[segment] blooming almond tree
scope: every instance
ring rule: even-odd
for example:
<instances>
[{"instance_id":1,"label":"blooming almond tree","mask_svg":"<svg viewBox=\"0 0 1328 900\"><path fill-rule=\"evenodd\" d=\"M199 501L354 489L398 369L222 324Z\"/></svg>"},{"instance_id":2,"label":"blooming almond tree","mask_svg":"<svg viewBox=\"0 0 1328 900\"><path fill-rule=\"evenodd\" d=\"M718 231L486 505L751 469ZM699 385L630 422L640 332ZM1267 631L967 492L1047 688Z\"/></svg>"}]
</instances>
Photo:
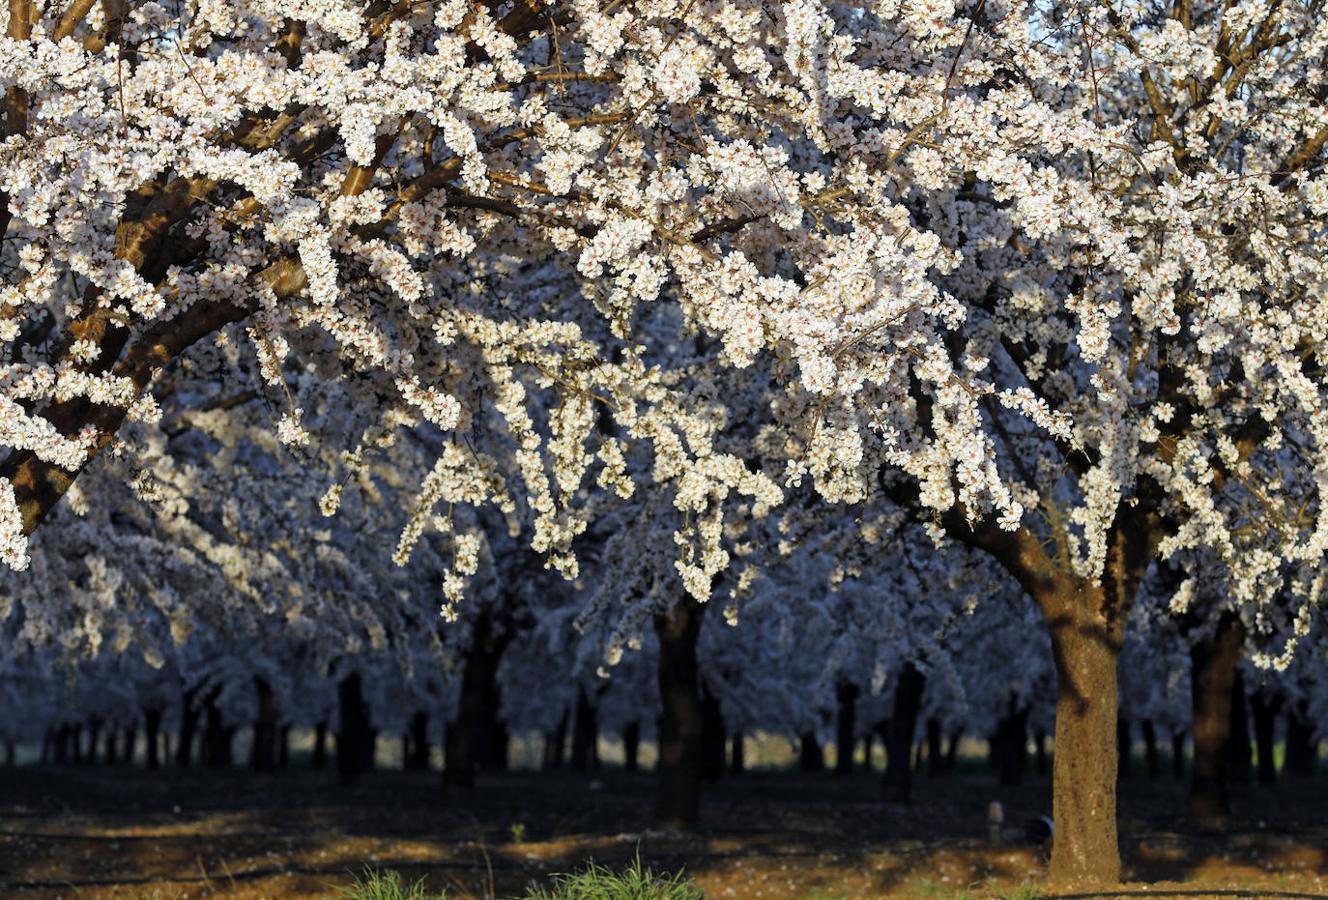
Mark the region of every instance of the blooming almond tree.
<instances>
[{"instance_id":1,"label":"blooming almond tree","mask_svg":"<svg viewBox=\"0 0 1328 900\"><path fill-rule=\"evenodd\" d=\"M94 455L115 444L124 420L156 417L157 395L199 341L243 343L276 393L292 371L345 383L377 418L348 453L351 468L384 432L425 422L443 437L408 536L448 521L432 507L492 504L527 524L532 548L568 577L594 505L582 499L591 467L603 492L631 496L624 452L649 449L648 475L675 509L680 589L704 600L730 562L723 523L767 515L784 491L750 460L785 466L790 487L806 477L830 503L896 502L999 559L1046 613L1059 674L1054 881L1118 879L1114 811L1115 660L1129 605L1151 557L1207 546L1245 583L1278 564L1310 571L1328 545L1324 394L1325 51L1328 29L1315 3L1266 0L1220 3L948 1L587 0L158 2L8 0L0 52L4 134L0 147L0 445L0 553L12 567L26 564L26 540ZM301 406L290 404L275 427L289 443L309 437ZM723 368L743 370L743 398L716 389ZM1316 490L1287 502L1288 466ZM766 410L760 420L734 422L725 407ZM1266 554L1239 553L1250 528Z\"/></svg>"}]
</instances>

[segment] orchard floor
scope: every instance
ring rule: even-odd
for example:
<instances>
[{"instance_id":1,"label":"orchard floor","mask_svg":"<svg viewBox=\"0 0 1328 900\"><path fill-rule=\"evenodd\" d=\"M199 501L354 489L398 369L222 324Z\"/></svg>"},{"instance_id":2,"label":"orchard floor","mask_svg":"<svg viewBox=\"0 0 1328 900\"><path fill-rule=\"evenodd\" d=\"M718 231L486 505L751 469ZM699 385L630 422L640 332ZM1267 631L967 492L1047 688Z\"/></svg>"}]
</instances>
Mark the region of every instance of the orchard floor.
<instances>
[{"instance_id":1,"label":"orchard floor","mask_svg":"<svg viewBox=\"0 0 1328 900\"><path fill-rule=\"evenodd\" d=\"M515 895L531 880L581 866L589 859L616 867L637 853L656 868L684 871L713 898L1029 897L1045 872L1042 850L1014 842L994 848L984 842L987 803L1001 799L1011 826L1050 809L1046 778L1005 790L984 774L960 774L937 780L919 777L910 807L881 804L876 777L753 773L706 785L704 831L686 838L649 832L653 778L610 770L590 777L519 772L483 777L474 792L442 792L437 775L378 771L350 788L338 785L331 774L294 769L275 775L68 767L0 770L0 896L7 898L248 898L325 897L366 865L397 869L460 898ZM1121 795L1121 824L1129 887L1157 897L1182 888L1194 897L1219 888L1251 897L1297 894L1328 897L1328 780L1236 791L1237 823L1227 831L1198 832L1175 813L1183 808L1184 786L1173 779L1128 778Z\"/></svg>"}]
</instances>

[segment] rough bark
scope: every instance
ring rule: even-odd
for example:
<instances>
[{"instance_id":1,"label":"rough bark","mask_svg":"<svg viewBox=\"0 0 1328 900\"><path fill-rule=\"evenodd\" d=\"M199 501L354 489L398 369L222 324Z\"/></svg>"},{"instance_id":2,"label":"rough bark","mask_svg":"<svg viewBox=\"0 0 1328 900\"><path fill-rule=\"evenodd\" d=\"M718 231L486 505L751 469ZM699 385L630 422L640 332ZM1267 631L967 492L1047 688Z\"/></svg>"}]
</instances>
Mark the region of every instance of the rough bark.
<instances>
[{"instance_id":1,"label":"rough bark","mask_svg":"<svg viewBox=\"0 0 1328 900\"><path fill-rule=\"evenodd\" d=\"M659 779L656 816L659 827L675 830L689 829L698 822L701 784L702 716L696 646L705 606L688 596L681 599L666 613L654 616L654 628L659 640L658 681L662 707L661 727L659 733Z\"/></svg>"},{"instance_id":2,"label":"rough bark","mask_svg":"<svg viewBox=\"0 0 1328 900\"><path fill-rule=\"evenodd\" d=\"M265 772L275 771L277 759L277 714L274 695L269 683L261 677L254 677L257 700L257 713L253 728L253 737L250 763L254 771Z\"/></svg>"},{"instance_id":3,"label":"rough bark","mask_svg":"<svg viewBox=\"0 0 1328 900\"><path fill-rule=\"evenodd\" d=\"M911 661L904 664L898 677L894 697L894 707L886 733L886 767L883 779L883 795L888 801L909 802L911 786L911 764L910 755L926 679Z\"/></svg>"},{"instance_id":4,"label":"rough bark","mask_svg":"<svg viewBox=\"0 0 1328 900\"><path fill-rule=\"evenodd\" d=\"M846 776L852 774L854 767L854 750L856 742L856 705L860 690L857 685L849 682L841 682L837 687L836 746L836 754L835 775Z\"/></svg>"},{"instance_id":5,"label":"rough bark","mask_svg":"<svg viewBox=\"0 0 1328 900\"><path fill-rule=\"evenodd\" d=\"M1191 681L1194 759L1190 793L1190 814L1202 823L1224 820L1230 816L1229 776L1233 689L1244 636L1243 624L1234 615L1226 614L1219 621L1213 636L1194 643L1190 650L1192 667Z\"/></svg>"},{"instance_id":6,"label":"rough bark","mask_svg":"<svg viewBox=\"0 0 1328 900\"><path fill-rule=\"evenodd\" d=\"M1263 785L1270 785L1276 783L1277 777L1274 755L1275 724L1283 703L1283 695L1262 686L1253 693L1251 700L1257 755L1257 770L1258 782Z\"/></svg>"}]
</instances>

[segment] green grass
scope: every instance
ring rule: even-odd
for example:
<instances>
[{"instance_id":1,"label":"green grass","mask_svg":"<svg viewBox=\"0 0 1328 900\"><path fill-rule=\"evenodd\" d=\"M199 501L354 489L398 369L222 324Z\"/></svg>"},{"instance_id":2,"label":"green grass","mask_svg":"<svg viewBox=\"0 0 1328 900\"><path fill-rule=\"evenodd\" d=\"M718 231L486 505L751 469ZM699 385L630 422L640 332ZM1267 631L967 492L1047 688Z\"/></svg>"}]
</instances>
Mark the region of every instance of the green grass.
<instances>
[{"instance_id":1,"label":"green grass","mask_svg":"<svg viewBox=\"0 0 1328 900\"><path fill-rule=\"evenodd\" d=\"M638 857L628 868L620 872L592 863L584 870L556 875L549 887L531 885L520 900L705 900L704 893L685 879L682 874L657 874L643 865ZM336 888L334 896L338 900L446 900L446 893L432 893L422 880L406 885L398 872L367 869L350 885Z\"/></svg>"}]
</instances>

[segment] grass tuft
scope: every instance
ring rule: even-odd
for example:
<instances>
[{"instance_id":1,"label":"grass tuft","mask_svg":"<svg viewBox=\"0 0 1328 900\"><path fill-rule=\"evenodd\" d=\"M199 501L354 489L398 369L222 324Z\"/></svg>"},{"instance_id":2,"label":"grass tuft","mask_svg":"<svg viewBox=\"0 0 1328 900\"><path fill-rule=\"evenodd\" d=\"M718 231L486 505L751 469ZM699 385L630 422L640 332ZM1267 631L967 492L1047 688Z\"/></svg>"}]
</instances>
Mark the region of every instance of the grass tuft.
<instances>
[{"instance_id":1,"label":"grass tuft","mask_svg":"<svg viewBox=\"0 0 1328 900\"><path fill-rule=\"evenodd\" d=\"M362 874L356 877L352 885L335 888L335 896L340 900L445 900L446 893L430 893L423 879L409 884L404 884L400 874L394 870L382 871L366 868Z\"/></svg>"},{"instance_id":2,"label":"grass tuft","mask_svg":"<svg viewBox=\"0 0 1328 900\"><path fill-rule=\"evenodd\" d=\"M557 875L551 888L531 887L524 900L705 900L705 893L687 881L680 872L674 875L658 874L643 866L639 857L625 870L618 873L592 862L582 871Z\"/></svg>"}]
</instances>

